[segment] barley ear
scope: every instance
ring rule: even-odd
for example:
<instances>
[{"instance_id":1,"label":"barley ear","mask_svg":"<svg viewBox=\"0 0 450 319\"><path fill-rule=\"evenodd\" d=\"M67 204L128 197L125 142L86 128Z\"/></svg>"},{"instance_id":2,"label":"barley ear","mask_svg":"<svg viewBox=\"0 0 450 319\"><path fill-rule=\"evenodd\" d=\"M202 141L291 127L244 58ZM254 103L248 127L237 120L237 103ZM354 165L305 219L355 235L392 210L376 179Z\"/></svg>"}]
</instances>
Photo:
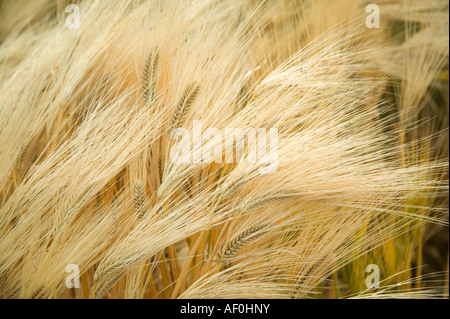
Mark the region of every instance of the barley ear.
<instances>
[{"instance_id":1,"label":"barley ear","mask_svg":"<svg viewBox=\"0 0 450 319\"><path fill-rule=\"evenodd\" d=\"M156 95L156 79L157 67L159 59L159 52L157 48L152 50L152 51L147 58L144 67L142 82L143 86L142 88L143 94L143 99L144 105L148 107L153 100L155 99Z\"/></svg>"},{"instance_id":2,"label":"barley ear","mask_svg":"<svg viewBox=\"0 0 450 319\"><path fill-rule=\"evenodd\" d=\"M236 255L236 254L244 245L260 236L265 233L265 231L261 231L269 225L263 224L254 226L247 230L242 233L235 238L221 251L218 254L219 259L221 258L226 259L231 258ZM229 266L229 261L224 264L225 268Z\"/></svg>"},{"instance_id":3,"label":"barley ear","mask_svg":"<svg viewBox=\"0 0 450 319\"><path fill-rule=\"evenodd\" d=\"M248 89L246 84L243 84L238 94L237 99L235 103L235 107L234 114L235 115L246 107L250 99L251 95Z\"/></svg>"},{"instance_id":4,"label":"barley ear","mask_svg":"<svg viewBox=\"0 0 450 319\"><path fill-rule=\"evenodd\" d=\"M176 107L174 115L173 115L168 128L168 132L171 133L175 129L181 127L183 123L187 113L188 113L189 109L197 95L199 90L199 86L197 85L191 84L185 91L182 97Z\"/></svg>"},{"instance_id":5,"label":"barley ear","mask_svg":"<svg viewBox=\"0 0 450 319\"><path fill-rule=\"evenodd\" d=\"M295 198L298 197L298 194L288 193L279 193L281 194L277 194L263 197L252 202L245 206L244 211L246 213L248 213L260 208L261 208L266 205L276 202L280 202L290 200Z\"/></svg>"},{"instance_id":6,"label":"barley ear","mask_svg":"<svg viewBox=\"0 0 450 319\"><path fill-rule=\"evenodd\" d=\"M143 218L145 211L144 203L145 199L145 189L144 185L140 182L139 182L134 185L133 190L133 198L134 204L137 214L139 218Z\"/></svg>"}]
</instances>

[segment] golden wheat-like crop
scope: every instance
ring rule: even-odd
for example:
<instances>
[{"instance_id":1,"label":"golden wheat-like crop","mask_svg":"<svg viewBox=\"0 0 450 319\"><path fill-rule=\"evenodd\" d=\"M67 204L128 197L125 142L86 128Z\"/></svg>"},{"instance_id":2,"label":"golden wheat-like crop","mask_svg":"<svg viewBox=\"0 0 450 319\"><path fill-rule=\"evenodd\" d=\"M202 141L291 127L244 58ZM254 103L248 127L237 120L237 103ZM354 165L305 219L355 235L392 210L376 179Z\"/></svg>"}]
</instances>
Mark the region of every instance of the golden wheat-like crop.
<instances>
[{"instance_id":1,"label":"golden wheat-like crop","mask_svg":"<svg viewBox=\"0 0 450 319\"><path fill-rule=\"evenodd\" d=\"M291 0L269 1L245 0L139 0L101 1L3 0L0 7L0 298L407 298L448 296L448 241L437 240L448 225L448 0L394 0L374 1L380 9L380 27L368 28L367 2L356 0ZM251 144L227 143L211 137L192 147L197 155L207 145L225 150L212 161L173 162L170 156L180 142L172 134L181 127L196 134L196 123L201 121L202 131L224 132L228 128L277 130L277 168L268 175L261 170L266 164L252 162ZM373 263L381 269L380 288L366 288L366 266ZM79 268L79 288L68 286L68 264ZM68 19L77 17L65 10L72 3L79 7L79 28L68 27ZM426 268L429 250L438 256L435 268ZM426 281L433 273L439 280Z\"/></svg>"}]
</instances>

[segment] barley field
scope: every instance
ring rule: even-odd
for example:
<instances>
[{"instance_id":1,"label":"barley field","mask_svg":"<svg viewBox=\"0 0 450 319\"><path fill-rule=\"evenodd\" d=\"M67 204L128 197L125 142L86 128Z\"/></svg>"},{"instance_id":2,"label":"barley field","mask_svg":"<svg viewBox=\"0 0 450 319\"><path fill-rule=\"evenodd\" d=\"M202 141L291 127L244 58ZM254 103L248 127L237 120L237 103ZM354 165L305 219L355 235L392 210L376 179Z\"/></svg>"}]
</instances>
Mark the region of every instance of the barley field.
<instances>
[{"instance_id":1,"label":"barley field","mask_svg":"<svg viewBox=\"0 0 450 319\"><path fill-rule=\"evenodd\" d=\"M278 298L448 298L449 250L448 246L449 0L335 0L120 0L100 1L78 0L1 0L0 5L0 299L55 298L59 299Z\"/></svg>"}]
</instances>

